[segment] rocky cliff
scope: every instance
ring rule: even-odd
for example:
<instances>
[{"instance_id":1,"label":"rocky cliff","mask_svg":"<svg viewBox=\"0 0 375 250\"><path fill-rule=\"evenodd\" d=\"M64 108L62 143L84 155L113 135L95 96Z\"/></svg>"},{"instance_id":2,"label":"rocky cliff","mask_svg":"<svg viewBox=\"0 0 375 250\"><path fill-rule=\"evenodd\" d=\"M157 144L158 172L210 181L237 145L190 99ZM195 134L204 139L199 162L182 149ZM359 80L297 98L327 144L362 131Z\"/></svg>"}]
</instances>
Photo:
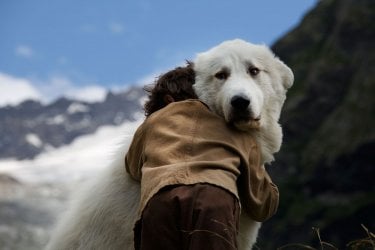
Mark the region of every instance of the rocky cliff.
<instances>
[{"instance_id":1,"label":"rocky cliff","mask_svg":"<svg viewBox=\"0 0 375 250\"><path fill-rule=\"evenodd\" d=\"M262 228L259 245L261 249L273 249L284 244L297 242L317 245L318 236L310 228L319 228L323 240L330 242L341 249L345 248L345 244L352 240L368 236L362 228L361 223L373 231L375 230L375 106L375 0L322 0L304 18L299 25L274 44L272 48L276 54L292 68L295 74L295 84L290 92L281 117L284 133L284 143L281 151L277 156L275 164L271 168L273 175L280 187L281 203L278 215Z\"/></svg>"}]
</instances>

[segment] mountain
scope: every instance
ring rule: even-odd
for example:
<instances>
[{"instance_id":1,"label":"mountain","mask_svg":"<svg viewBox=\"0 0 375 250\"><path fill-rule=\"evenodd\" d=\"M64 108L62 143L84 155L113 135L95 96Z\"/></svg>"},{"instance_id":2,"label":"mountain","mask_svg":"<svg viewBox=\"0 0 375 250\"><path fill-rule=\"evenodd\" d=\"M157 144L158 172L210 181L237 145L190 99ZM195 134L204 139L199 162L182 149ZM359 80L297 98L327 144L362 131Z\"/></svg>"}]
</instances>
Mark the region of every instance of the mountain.
<instances>
[{"instance_id":1,"label":"mountain","mask_svg":"<svg viewBox=\"0 0 375 250\"><path fill-rule=\"evenodd\" d=\"M272 47L273 51L289 66L293 69L295 76L295 83L290 92L282 114L281 121L284 132L284 141L281 152L276 156L276 161L270 169L280 189L281 197L279 210L276 216L262 227L259 243L260 249L272 249L290 243L302 243L318 245L318 237L311 228L319 228L322 240L333 244L342 250L350 240L368 237L362 228L361 223L373 232L375 231L375 116L375 21L375 0L321 0L304 18L300 24L279 40Z\"/></svg>"},{"instance_id":2,"label":"mountain","mask_svg":"<svg viewBox=\"0 0 375 250\"><path fill-rule=\"evenodd\" d=\"M70 143L79 136L92 133L99 127L105 125L118 125L126 121L133 121L137 112L142 112L142 105L140 101L145 94L141 88L134 87L125 92L116 94L109 92L103 102L89 103L61 98L48 105L43 105L36 101L29 100L22 103L17 106L9 106L0 108L0 158L7 158L11 157L19 159L32 158L44 151L52 148L56 148Z\"/></svg>"}]
</instances>

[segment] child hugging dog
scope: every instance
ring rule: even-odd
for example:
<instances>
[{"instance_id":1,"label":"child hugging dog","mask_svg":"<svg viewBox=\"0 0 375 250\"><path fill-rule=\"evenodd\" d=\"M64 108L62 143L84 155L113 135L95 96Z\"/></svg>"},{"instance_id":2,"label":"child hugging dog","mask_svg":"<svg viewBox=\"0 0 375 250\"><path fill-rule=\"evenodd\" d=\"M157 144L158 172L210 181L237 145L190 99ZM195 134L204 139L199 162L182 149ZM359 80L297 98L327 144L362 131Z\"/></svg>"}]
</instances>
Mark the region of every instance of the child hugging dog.
<instances>
[{"instance_id":1,"label":"child hugging dog","mask_svg":"<svg viewBox=\"0 0 375 250\"><path fill-rule=\"evenodd\" d=\"M255 139L249 133L236 129L215 113L210 110L207 105L198 99L193 88L195 76L191 63L184 67L179 67L159 77L154 86L146 89L149 93L149 98L144 107L146 118L137 130L125 158L126 170L132 178L141 182L141 194L139 216L134 229L134 245L136 250L165 250L186 249L203 250L237 249L237 236L239 228L239 216L242 209L255 221L265 221L277 211L279 196L278 190L260 162L260 151Z\"/></svg>"}]
</instances>

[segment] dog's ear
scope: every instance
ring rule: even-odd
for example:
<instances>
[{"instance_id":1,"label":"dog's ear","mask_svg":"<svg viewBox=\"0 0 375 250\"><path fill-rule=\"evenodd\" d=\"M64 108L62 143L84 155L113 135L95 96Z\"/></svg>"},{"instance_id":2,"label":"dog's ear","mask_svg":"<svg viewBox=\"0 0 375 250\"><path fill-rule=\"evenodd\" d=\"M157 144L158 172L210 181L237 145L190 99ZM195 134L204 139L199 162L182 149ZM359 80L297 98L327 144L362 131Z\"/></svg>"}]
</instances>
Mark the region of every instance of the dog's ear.
<instances>
[{"instance_id":1,"label":"dog's ear","mask_svg":"<svg viewBox=\"0 0 375 250\"><path fill-rule=\"evenodd\" d=\"M280 73L282 81L283 86L285 89L289 89L293 84L294 80L294 75L291 69L284 63L278 58L275 58L277 62L277 68Z\"/></svg>"}]
</instances>

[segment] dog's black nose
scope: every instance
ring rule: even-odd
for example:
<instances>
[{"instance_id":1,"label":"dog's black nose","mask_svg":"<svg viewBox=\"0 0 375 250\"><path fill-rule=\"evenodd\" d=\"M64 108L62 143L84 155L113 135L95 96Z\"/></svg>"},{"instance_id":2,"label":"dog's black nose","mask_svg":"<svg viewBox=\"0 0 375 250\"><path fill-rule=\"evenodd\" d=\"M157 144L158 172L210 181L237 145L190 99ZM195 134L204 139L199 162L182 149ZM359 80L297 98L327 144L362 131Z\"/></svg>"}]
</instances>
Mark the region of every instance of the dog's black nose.
<instances>
[{"instance_id":1,"label":"dog's black nose","mask_svg":"<svg viewBox=\"0 0 375 250\"><path fill-rule=\"evenodd\" d=\"M231 102L232 107L238 110L246 110L250 103L250 100L247 98L239 95L235 95L237 96L232 97Z\"/></svg>"}]
</instances>

